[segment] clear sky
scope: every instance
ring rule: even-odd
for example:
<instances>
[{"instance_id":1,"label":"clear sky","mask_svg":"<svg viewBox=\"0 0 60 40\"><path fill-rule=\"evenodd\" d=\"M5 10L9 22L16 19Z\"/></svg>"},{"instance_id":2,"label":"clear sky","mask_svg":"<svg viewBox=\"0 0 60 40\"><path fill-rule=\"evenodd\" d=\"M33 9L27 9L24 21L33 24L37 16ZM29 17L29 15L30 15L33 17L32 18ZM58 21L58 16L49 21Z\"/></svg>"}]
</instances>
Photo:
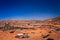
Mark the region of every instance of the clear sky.
<instances>
[{"instance_id":1,"label":"clear sky","mask_svg":"<svg viewBox=\"0 0 60 40\"><path fill-rule=\"evenodd\" d=\"M60 0L0 0L0 20L3 19L3 20L10 19L15 19L26 20L29 19L27 20L32 20L37 19L35 20L44 19L51 18L55 17L60 16Z\"/></svg>"}]
</instances>

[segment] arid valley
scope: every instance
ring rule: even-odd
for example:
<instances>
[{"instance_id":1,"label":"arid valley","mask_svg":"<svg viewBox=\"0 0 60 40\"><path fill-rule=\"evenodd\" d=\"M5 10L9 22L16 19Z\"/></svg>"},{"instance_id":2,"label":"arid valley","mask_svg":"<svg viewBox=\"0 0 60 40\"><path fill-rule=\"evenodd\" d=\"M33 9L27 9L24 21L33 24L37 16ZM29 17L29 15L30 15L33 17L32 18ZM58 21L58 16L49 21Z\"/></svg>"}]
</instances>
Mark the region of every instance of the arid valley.
<instances>
[{"instance_id":1,"label":"arid valley","mask_svg":"<svg viewBox=\"0 0 60 40\"><path fill-rule=\"evenodd\" d=\"M44 20L1 20L0 23L0 40L60 40L60 17L55 17L57 18L52 18Z\"/></svg>"}]
</instances>

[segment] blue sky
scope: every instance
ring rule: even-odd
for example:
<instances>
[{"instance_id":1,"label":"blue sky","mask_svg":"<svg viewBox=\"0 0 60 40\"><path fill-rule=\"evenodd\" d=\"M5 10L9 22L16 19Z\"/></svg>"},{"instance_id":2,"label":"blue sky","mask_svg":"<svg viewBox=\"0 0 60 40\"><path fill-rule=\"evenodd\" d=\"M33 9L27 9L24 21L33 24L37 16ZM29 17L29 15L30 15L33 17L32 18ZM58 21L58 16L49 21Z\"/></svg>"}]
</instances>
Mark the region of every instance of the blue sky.
<instances>
[{"instance_id":1,"label":"blue sky","mask_svg":"<svg viewBox=\"0 0 60 40\"><path fill-rule=\"evenodd\" d=\"M0 20L6 20L13 19L26 20L32 20L37 19L35 20L46 19L55 17L60 16L60 0L0 0Z\"/></svg>"}]
</instances>

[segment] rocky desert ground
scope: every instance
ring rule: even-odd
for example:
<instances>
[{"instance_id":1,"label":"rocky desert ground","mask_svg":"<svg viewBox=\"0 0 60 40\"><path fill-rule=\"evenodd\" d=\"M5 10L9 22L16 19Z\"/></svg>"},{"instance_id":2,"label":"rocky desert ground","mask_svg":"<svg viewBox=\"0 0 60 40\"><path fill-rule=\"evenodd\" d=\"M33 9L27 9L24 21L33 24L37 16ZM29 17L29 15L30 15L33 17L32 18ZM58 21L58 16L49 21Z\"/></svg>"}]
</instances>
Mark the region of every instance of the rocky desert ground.
<instances>
[{"instance_id":1,"label":"rocky desert ground","mask_svg":"<svg viewBox=\"0 0 60 40\"><path fill-rule=\"evenodd\" d=\"M44 20L0 20L0 40L60 40L60 17L55 17L57 18L52 18Z\"/></svg>"}]
</instances>

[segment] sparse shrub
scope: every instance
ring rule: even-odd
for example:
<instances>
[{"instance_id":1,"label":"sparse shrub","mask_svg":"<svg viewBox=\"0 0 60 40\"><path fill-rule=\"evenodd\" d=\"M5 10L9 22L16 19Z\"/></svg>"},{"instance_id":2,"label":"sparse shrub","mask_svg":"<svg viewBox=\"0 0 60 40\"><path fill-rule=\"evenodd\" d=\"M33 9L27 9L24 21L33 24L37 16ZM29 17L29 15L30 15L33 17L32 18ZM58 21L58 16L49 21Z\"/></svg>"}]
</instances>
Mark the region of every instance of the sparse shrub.
<instances>
[{"instance_id":1,"label":"sparse shrub","mask_svg":"<svg viewBox=\"0 0 60 40\"><path fill-rule=\"evenodd\" d=\"M5 26L3 27L3 31L7 30L11 28L8 22L8 24L5 23Z\"/></svg>"}]
</instances>

